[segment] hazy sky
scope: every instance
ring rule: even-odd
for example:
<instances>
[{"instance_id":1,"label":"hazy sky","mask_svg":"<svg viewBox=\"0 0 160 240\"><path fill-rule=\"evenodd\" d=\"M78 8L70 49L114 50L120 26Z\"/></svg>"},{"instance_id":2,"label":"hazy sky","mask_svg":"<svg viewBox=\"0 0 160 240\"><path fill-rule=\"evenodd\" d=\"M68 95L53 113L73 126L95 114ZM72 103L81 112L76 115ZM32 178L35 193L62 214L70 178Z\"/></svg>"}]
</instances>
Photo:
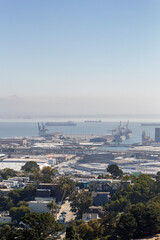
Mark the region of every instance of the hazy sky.
<instances>
[{"instance_id":1,"label":"hazy sky","mask_svg":"<svg viewBox=\"0 0 160 240\"><path fill-rule=\"evenodd\" d=\"M0 90L0 108L1 112L38 112L62 114L69 112L70 114L93 113L97 114L122 113L160 113L160 93L159 95L160 84L160 0L154 0L52 0L0 0L0 81L1 85ZM14 95L20 98L10 97Z\"/></svg>"}]
</instances>

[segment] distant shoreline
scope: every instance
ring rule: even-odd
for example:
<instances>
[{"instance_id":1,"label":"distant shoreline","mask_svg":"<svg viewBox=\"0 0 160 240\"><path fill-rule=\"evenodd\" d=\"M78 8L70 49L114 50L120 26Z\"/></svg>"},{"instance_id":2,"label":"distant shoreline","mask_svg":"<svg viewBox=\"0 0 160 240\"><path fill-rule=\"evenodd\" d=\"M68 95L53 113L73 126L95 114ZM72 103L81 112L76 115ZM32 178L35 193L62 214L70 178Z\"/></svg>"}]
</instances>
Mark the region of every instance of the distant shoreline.
<instances>
[{"instance_id":1,"label":"distant shoreline","mask_svg":"<svg viewBox=\"0 0 160 240\"><path fill-rule=\"evenodd\" d=\"M2 114L4 115L0 115L0 122L36 122L41 121L45 122L50 121L57 121L55 122L62 121L66 121L83 122L87 120L88 121L95 121L99 120L105 122L112 122L127 121L129 120L131 122L150 123L148 122L156 123L160 122L160 114L109 114L103 115L105 114L89 115L53 115L40 115L42 114L36 115L29 114L23 115L12 115Z\"/></svg>"}]
</instances>

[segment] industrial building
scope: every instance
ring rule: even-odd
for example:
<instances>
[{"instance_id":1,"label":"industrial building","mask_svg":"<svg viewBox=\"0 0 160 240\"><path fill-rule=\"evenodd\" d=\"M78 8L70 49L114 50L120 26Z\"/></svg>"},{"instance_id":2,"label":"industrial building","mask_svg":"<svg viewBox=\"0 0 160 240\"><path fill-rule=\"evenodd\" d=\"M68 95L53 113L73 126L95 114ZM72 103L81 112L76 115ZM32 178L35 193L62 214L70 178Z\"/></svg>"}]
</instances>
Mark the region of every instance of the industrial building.
<instances>
[{"instance_id":1,"label":"industrial building","mask_svg":"<svg viewBox=\"0 0 160 240\"><path fill-rule=\"evenodd\" d=\"M158 143L160 142L160 128L155 128L155 142Z\"/></svg>"}]
</instances>

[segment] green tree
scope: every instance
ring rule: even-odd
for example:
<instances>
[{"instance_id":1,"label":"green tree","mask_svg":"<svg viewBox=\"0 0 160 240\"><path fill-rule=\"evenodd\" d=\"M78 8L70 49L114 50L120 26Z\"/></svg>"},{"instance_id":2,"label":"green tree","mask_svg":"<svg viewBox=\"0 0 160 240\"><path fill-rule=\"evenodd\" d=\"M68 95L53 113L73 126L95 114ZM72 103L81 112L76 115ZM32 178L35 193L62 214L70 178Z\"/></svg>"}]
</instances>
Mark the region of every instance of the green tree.
<instances>
[{"instance_id":1,"label":"green tree","mask_svg":"<svg viewBox=\"0 0 160 240\"><path fill-rule=\"evenodd\" d=\"M60 191L61 190L64 194L65 192L65 197L69 196L75 189L76 184L75 183L73 180L66 176L61 176L60 178L59 176L58 182L61 187Z\"/></svg>"},{"instance_id":2,"label":"green tree","mask_svg":"<svg viewBox=\"0 0 160 240\"><path fill-rule=\"evenodd\" d=\"M96 239L94 237L94 232L93 228L86 223L84 223L80 224L77 228L78 228L77 232L78 230L79 235L82 240L87 240L85 239L90 240Z\"/></svg>"},{"instance_id":3,"label":"green tree","mask_svg":"<svg viewBox=\"0 0 160 240\"><path fill-rule=\"evenodd\" d=\"M116 228L116 232L118 236L119 236L121 240L129 240L133 238L135 233L137 229L137 225L136 220L132 215L133 214L127 213L123 214L122 214Z\"/></svg>"},{"instance_id":4,"label":"green tree","mask_svg":"<svg viewBox=\"0 0 160 240\"><path fill-rule=\"evenodd\" d=\"M117 212L121 212L125 211L129 208L130 204L130 200L125 197L125 196L120 195L117 197L119 198L114 201L110 201L112 202L110 204L106 204L106 206L110 209L108 210L113 211L117 213Z\"/></svg>"},{"instance_id":5,"label":"green tree","mask_svg":"<svg viewBox=\"0 0 160 240\"><path fill-rule=\"evenodd\" d=\"M3 240L7 240L9 235L11 234L11 227L9 225L5 225L5 226L0 227L0 239Z\"/></svg>"},{"instance_id":6,"label":"green tree","mask_svg":"<svg viewBox=\"0 0 160 240\"><path fill-rule=\"evenodd\" d=\"M24 189L21 191L21 195L23 200L27 199L31 199L35 197L36 189L36 187L32 184L28 184L30 185L26 185Z\"/></svg>"},{"instance_id":7,"label":"green tree","mask_svg":"<svg viewBox=\"0 0 160 240\"><path fill-rule=\"evenodd\" d=\"M52 216L54 216L54 215L57 211L59 207L58 206L53 200L49 203L48 203L47 207L51 212Z\"/></svg>"},{"instance_id":8,"label":"green tree","mask_svg":"<svg viewBox=\"0 0 160 240\"><path fill-rule=\"evenodd\" d=\"M148 203L154 203L154 202L160 205L160 193L158 193L155 197L149 200Z\"/></svg>"},{"instance_id":9,"label":"green tree","mask_svg":"<svg viewBox=\"0 0 160 240\"><path fill-rule=\"evenodd\" d=\"M138 201L136 200L133 201L132 199L136 199L131 195L130 194L131 203L134 203L132 204L139 202L139 201L143 202L147 202L147 201L155 196L155 189L156 191L155 185L155 181L149 177L149 176L145 174L141 174L136 180L133 187L133 193L131 194L135 195L135 192L139 193L137 194L138 198Z\"/></svg>"},{"instance_id":10,"label":"green tree","mask_svg":"<svg viewBox=\"0 0 160 240\"><path fill-rule=\"evenodd\" d=\"M28 207L29 203L25 201L19 201L17 205L17 207L23 206Z\"/></svg>"},{"instance_id":11,"label":"green tree","mask_svg":"<svg viewBox=\"0 0 160 240\"><path fill-rule=\"evenodd\" d=\"M135 204L141 202L145 203L146 202L150 199L154 197L156 193L156 188L155 181L148 176L144 174L141 174L139 177L134 180L135 181L133 185L129 184L128 186L124 187L117 192L117 193L113 195L110 203L108 204L107 205L107 209L116 213L118 213L118 211L127 212L131 204Z\"/></svg>"},{"instance_id":12,"label":"green tree","mask_svg":"<svg viewBox=\"0 0 160 240\"><path fill-rule=\"evenodd\" d=\"M14 240L12 239L21 240L39 240L41 239L38 235L35 230L31 229L14 229L16 230L12 230L9 235L7 239L8 240Z\"/></svg>"},{"instance_id":13,"label":"green tree","mask_svg":"<svg viewBox=\"0 0 160 240\"><path fill-rule=\"evenodd\" d=\"M21 169L24 171L28 172L32 172L36 169L39 169L39 165L35 162L33 161L30 161L26 162L24 166L23 165Z\"/></svg>"},{"instance_id":14,"label":"green tree","mask_svg":"<svg viewBox=\"0 0 160 240\"><path fill-rule=\"evenodd\" d=\"M135 175L122 175L124 176L120 179L123 181L125 181L132 180L130 181L134 183L136 180L137 179Z\"/></svg>"},{"instance_id":15,"label":"green tree","mask_svg":"<svg viewBox=\"0 0 160 240\"><path fill-rule=\"evenodd\" d=\"M102 236L103 231L102 233L103 229L102 230L101 225L102 227L100 219L95 219L97 220L90 220L88 223L88 224L93 230L93 234L94 238L98 238L98 237Z\"/></svg>"},{"instance_id":16,"label":"green tree","mask_svg":"<svg viewBox=\"0 0 160 240\"><path fill-rule=\"evenodd\" d=\"M24 190L18 189L14 189L10 191L9 191L8 195L13 202L14 206L18 203L18 202L23 200L22 195L22 191Z\"/></svg>"},{"instance_id":17,"label":"green tree","mask_svg":"<svg viewBox=\"0 0 160 240\"><path fill-rule=\"evenodd\" d=\"M156 192L159 193L160 191L160 172L157 172L156 179Z\"/></svg>"},{"instance_id":18,"label":"green tree","mask_svg":"<svg viewBox=\"0 0 160 240\"><path fill-rule=\"evenodd\" d=\"M115 225L115 220L112 213L111 212L107 212L101 220L100 218L101 229L102 235L105 236L109 235L113 235L115 228L114 223Z\"/></svg>"},{"instance_id":19,"label":"green tree","mask_svg":"<svg viewBox=\"0 0 160 240\"><path fill-rule=\"evenodd\" d=\"M47 183L48 183L52 182L55 177L55 176L57 172L57 170L51 167L47 166L43 167L43 168L41 172L42 176L42 182Z\"/></svg>"},{"instance_id":20,"label":"green tree","mask_svg":"<svg viewBox=\"0 0 160 240\"><path fill-rule=\"evenodd\" d=\"M81 216L83 214L81 213L87 212L88 208L93 204L93 198L92 198L90 193L83 190L80 192L76 192L69 197L71 198L69 198L71 202L72 211L78 211Z\"/></svg>"},{"instance_id":21,"label":"green tree","mask_svg":"<svg viewBox=\"0 0 160 240\"><path fill-rule=\"evenodd\" d=\"M13 201L7 196L3 196L1 197L0 198L0 211L9 211L11 207L12 209L13 206Z\"/></svg>"},{"instance_id":22,"label":"green tree","mask_svg":"<svg viewBox=\"0 0 160 240\"><path fill-rule=\"evenodd\" d=\"M160 230L160 204L155 202L150 202L146 204L140 203L133 205L132 206L129 211L136 220L137 226L136 232L134 237L142 237L154 234L159 232Z\"/></svg>"},{"instance_id":23,"label":"green tree","mask_svg":"<svg viewBox=\"0 0 160 240\"><path fill-rule=\"evenodd\" d=\"M23 206L19 206L21 207L14 207L10 209L10 216L12 217L12 221L16 220L17 222L18 224L24 216L29 213L31 212L29 211L31 211L29 207Z\"/></svg>"},{"instance_id":24,"label":"green tree","mask_svg":"<svg viewBox=\"0 0 160 240\"><path fill-rule=\"evenodd\" d=\"M12 169L8 168L4 168L6 169L0 170L0 176L4 179L8 179L8 178L16 176L16 174L17 172Z\"/></svg>"},{"instance_id":25,"label":"green tree","mask_svg":"<svg viewBox=\"0 0 160 240\"><path fill-rule=\"evenodd\" d=\"M49 213L41 213L43 214L33 212L33 213L28 214L23 218L23 222L27 224L29 227L36 231L36 232L39 237L44 237L41 239L43 239L49 234L47 233L52 233L56 232L60 230L60 226L55 220L53 216Z\"/></svg>"},{"instance_id":26,"label":"green tree","mask_svg":"<svg viewBox=\"0 0 160 240\"><path fill-rule=\"evenodd\" d=\"M109 165L107 169L107 172L112 173L110 174L114 177L112 178L118 178L119 176L119 178L123 176L123 171L120 169L119 168L116 164L111 164L113 165Z\"/></svg>"},{"instance_id":27,"label":"green tree","mask_svg":"<svg viewBox=\"0 0 160 240\"><path fill-rule=\"evenodd\" d=\"M43 180L42 177L42 175L40 169L34 169L33 173L34 174L30 175L30 179L34 181L37 185Z\"/></svg>"},{"instance_id":28,"label":"green tree","mask_svg":"<svg viewBox=\"0 0 160 240\"><path fill-rule=\"evenodd\" d=\"M9 192L8 195L12 200L14 204L15 207L19 201L27 200L32 199L35 197L36 187L34 185L30 184L28 185L23 189L14 189Z\"/></svg>"},{"instance_id":29,"label":"green tree","mask_svg":"<svg viewBox=\"0 0 160 240\"><path fill-rule=\"evenodd\" d=\"M74 226L73 225L69 225L68 227L67 225L66 234L66 239L69 240L75 240L76 238L76 231Z\"/></svg>"}]
</instances>

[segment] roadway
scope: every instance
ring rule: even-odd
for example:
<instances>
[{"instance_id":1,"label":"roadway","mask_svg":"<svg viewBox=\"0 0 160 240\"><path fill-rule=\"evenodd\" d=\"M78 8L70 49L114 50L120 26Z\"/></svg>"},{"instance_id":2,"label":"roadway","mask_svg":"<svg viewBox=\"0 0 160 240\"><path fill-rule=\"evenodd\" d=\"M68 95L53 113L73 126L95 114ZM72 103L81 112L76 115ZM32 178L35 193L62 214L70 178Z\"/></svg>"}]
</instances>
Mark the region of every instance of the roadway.
<instances>
[{"instance_id":1,"label":"roadway","mask_svg":"<svg viewBox=\"0 0 160 240\"><path fill-rule=\"evenodd\" d=\"M57 215L57 220L58 220L61 214L61 213L65 211L66 212L65 223L66 224L67 224L72 220L74 220L76 216L75 213L72 212L71 209L70 203L67 199L64 203L63 205L62 203L59 213Z\"/></svg>"},{"instance_id":2,"label":"roadway","mask_svg":"<svg viewBox=\"0 0 160 240\"><path fill-rule=\"evenodd\" d=\"M67 199L64 203L63 205L62 203L59 213L57 215L57 220L58 220L61 214L61 213L65 211L66 212L65 223L64 221L65 229L66 230L66 228L70 221L71 222L73 220L75 220L76 215L73 211L72 213L70 203ZM66 231L65 231L61 232L59 236L62 238L60 239L64 239L65 237Z\"/></svg>"}]
</instances>

